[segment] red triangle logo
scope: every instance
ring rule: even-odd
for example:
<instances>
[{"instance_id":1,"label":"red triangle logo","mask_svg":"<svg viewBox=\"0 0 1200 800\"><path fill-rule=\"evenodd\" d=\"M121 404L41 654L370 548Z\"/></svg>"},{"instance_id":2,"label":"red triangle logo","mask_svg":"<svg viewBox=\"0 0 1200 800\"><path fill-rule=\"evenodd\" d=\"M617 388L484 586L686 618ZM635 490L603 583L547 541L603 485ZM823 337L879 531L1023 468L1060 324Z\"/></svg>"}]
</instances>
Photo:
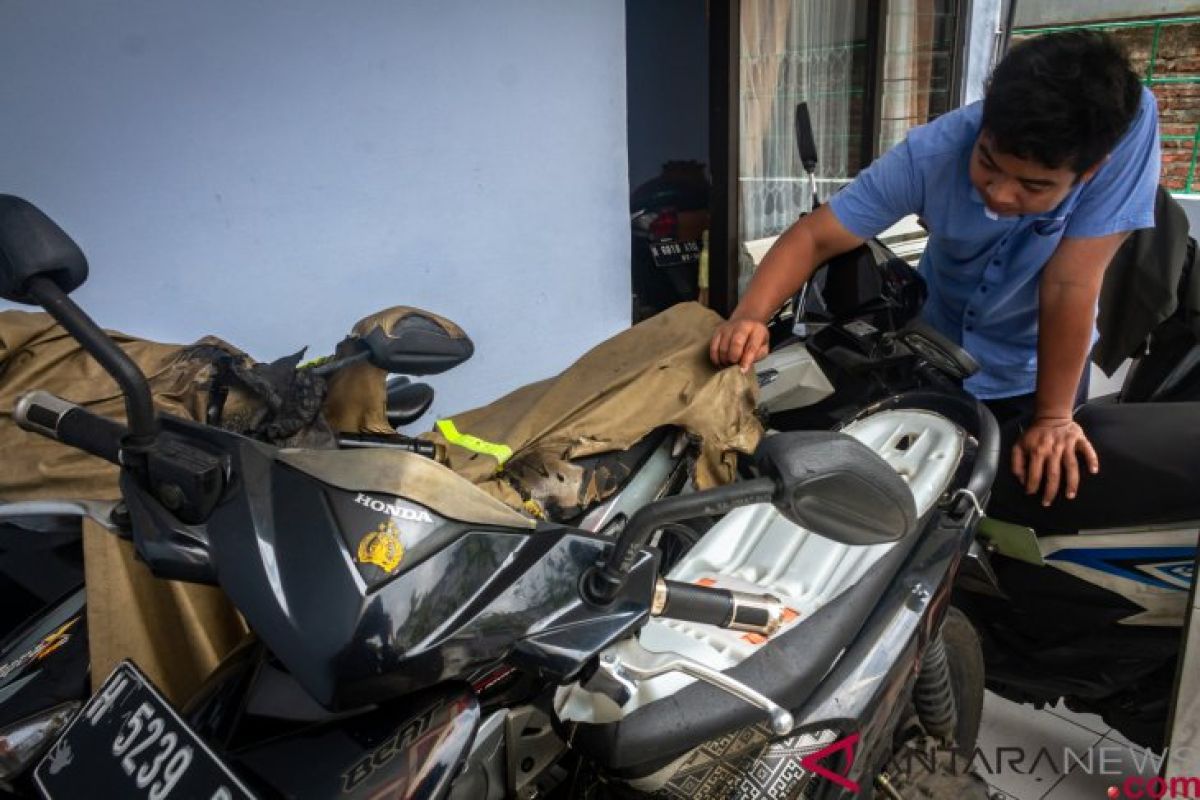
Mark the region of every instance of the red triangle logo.
<instances>
[{"instance_id":1,"label":"red triangle logo","mask_svg":"<svg viewBox=\"0 0 1200 800\"><path fill-rule=\"evenodd\" d=\"M846 770L849 771L853 765L855 753L854 748L861 736L856 732L802 758L800 763L801 767L809 772L831 781L843 788L856 793L861 789L856 782L850 780L842 774L837 773L817 763L842 751L846 751Z\"/></svg>"}]
</instances>

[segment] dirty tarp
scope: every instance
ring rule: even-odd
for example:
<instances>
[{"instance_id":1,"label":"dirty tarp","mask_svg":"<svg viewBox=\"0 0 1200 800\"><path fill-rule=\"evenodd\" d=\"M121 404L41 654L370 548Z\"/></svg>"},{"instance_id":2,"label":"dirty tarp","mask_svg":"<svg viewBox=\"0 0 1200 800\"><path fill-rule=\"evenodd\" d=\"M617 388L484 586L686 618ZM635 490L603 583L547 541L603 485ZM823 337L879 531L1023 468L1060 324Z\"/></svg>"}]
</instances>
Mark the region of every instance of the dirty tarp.
<instances>
[{"instance_id":1,"label":"dirty tarp","mask_svg":"<svg viewBox=\"0 0 1200 800\"><path fill-rule=\"evenodd\" d=\"M84 525L84 553L93 685L98 685L122 658L133 658L174 701L183 700L245 632L245 626L222 593L217 588L157 580L134 557L132 545L90 522ZM34 388L48 391L104 416L125 420L124 399L114 380L47 314L5 310L0 317L0 502L43 499L119 500L117 466L18 428L11 418L16 399ZM113 339L146 372L157 408L185 418L202 419L206 400L202 389L210 374L204 365L180 356L184 347L146 341L112 332ZM237 355L237 350L213 338L202 343Z\"/></svg>"},{"instance_id":2,"label":"dirty tarp","mask_svg":"<svg viewBox=\"0 0 1200 800\"><path fill-rule=\"evenodd\" d=\"M93 683L98 684L122 658L133 658L174 701L184 701L247 629L228 599L217 588L156 579L134 555L132 545L89 521L84 524L84 552ZM0 320L0 503L44 499L119 500L115 465L18 428L11 418L15 402L23 393L36 389L49 391L103 416L125 421L124 399L114 380L47 314L4 310ZM205 418L210 380L222 368L228 392L223 404L223 426L261 438L272 432L287 436L278 443L333 446L334 438L319 416L324 386L302 386L307 391L289 391L289 380L298 385L313 379L290 368L295 356L273 365L256 365L238 349L210 336L191 346L155 343L110 331L110 335L147 377L157 410L196 421ZM305 414L317 416L305 424Z\"/></svg>"},{"instance_id":3,"label":"dirty tarp","mask_svg":"<svg viewBox=\"0 0 1200 800\"><path fill-rule=\"evenodd\" d=\"M680 304L600 344L556 377L520 388L487 406L455 415L438 423L438 431L423 435L438 444L439 458L448 466L517 510L532 511L585 508L615 489L612 482L599 481L571 460L628 448L660 426L679 426L700 443L693 482L702 489L733 480L737 453L752 453L764 431L755 414L757 386L753 372L746 376L736 368L718 370L709 361L708 350L712 333L722 320L716 313L695 303Z\"/></svg>"}]
</instances>

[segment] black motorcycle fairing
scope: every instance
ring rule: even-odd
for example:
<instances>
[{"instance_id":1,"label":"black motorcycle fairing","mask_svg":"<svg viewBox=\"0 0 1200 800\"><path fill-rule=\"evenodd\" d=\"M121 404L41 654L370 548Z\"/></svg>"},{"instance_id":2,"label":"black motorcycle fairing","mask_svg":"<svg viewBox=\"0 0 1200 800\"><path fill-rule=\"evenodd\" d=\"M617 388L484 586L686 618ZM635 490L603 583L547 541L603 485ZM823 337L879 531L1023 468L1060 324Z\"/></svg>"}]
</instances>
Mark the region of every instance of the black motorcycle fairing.
<instances>
[{"instance_id":1,"label":"black motorcycle fairing","mask_svg":"<svg viewBox=\"0 0 1200 800\"><path fill-rule=\"evenodd\" d=\"M1073 705L1099 714L1130 739L1153 749L1161 749L1166 726L1174 666L1179 650L1179 627L1120 624L1144 609L1126 598L1061 570L1038 566L992 553L990 562L1007 596L998 598L958 589L954 602L970 616L981 636L987 667L987 685L994 691L1017 702L1055 702L1061 697L1071 698Z\"/></svg>"},{"instance_id":2,"label":"black motorcycle fairing","mask_svg":"<svg viewBox=\"0 0 1200 800\"><path fill-rule=\"evenodd\" d=\"M1096 450L1101 465L1098 475L1082 475L1075 500L1060 497L1050 507L1042 507L1040 495L1029 496L1010 470L999 471L987 513L1001 520L1031 528L1040 535L1074 533L1084 530L1200 520L1200 493L1195 486L1200 471L1200 442L1195 437L1200 428L1200 402L1148 404L1084 404L1075 417ZM1008 430L1005 445L1006 453L1018 431Z\"/></svg>"},{"instance_id":3,"label":"black motorcycle fairing","mask_svg":"<svg viewBox=\"0 0 1200 800\"><path fill-rule=\"evenodd\" d=\"M470 750L481 716L475 693L463 683L448 683L391 701L342 713L332 713L319 707L255 636L250 636L226 657L189 703L184 712L189 724L247 783L269 796L304 798L444 797Z\"/></svg>"},{"instance_id":4,"label":"black motorcycle fairing","mask_svg":"<svg viewBox=\"0 0 1200 800\"><path fill-rule=\"evenodd\" d=\"M84 588L79 586L51 605L8 638L0 649L0 730L21 720L65 702L86 700L89 690L89 653Z\"/></svg>"},{"instance_id":5,"label":"black motorcycle fairing","mask_svg":"<svg viewBox=\"0 0 1200 800\"><path fill-rule=\"evenodd\" d=\"M81 586L84 581L81 521L79 516L54 515L0 519L0 604L0 644L18 628L69 592Z\"/></svg>"},{"instance_id":6,"label":"black motorcycle fairing","mask_svg":"<svg viewBox=\"0 0 1200 800\"><path fill-rule=\"evenodd\" d=\"M344 532L335 507L353 506L359 493L335 488L275 459L275 449L238 435L181 420L167 422L179 435L218 450L230 459L230 486L204 526L185 532L188 545L206 539L210 563L218 581L258 635L316 701L327 708L353 708L429 687L509 658L551 680L567 680L601 649L641 624L648 615L655 574L654 557L647 551L640 555L630 582L611 605L598 609L583 604L578 579L608 548L607 539L550 524L531 531L446 522L429 535L438 548L394 565L395 553L383 560L386 574L370 580L360 571L361 561L375 559L349 543L368 541L375 526ZM168 542L163 530L144 529L164 518L140 513L155 503L128 477L122 485L134 516L134 540ZM180 550L181 563L191 564L191 552ZM162 556L155 571L173 566Z\"/></svg>"}]
</instances>

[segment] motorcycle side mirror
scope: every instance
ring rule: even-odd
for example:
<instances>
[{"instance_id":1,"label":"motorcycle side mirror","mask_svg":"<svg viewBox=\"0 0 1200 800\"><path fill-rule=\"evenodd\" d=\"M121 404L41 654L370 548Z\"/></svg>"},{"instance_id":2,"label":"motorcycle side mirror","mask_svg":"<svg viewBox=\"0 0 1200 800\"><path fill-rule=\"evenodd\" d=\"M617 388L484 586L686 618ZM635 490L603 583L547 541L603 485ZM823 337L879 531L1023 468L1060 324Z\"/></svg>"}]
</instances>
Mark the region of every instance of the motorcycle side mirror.
<instances>
[{"instance_id":1,"label":"motorcycle side mirror","mask_svg":"<svg viewBox=\"0 0 1200 800\"><path fill-rule=\"evenodd\" d=\"M918 520L913 494L902 478L875 452L851 436L842 433L809 431L777 434L764 438L755 455L760 471L775 481L777 489L773 501L778 510L791 522L841 543L853 545L869 545L895 541L914 533Z\"/></svg>"},{"instance_id":2,"label":"motorcycle side mirror","mask_svg":"<svg viewBox=\"0 0 1200 800\"><path fill-rule=\"evenodd\" d=\"M820 204L816 186L815 171L818 164L818 156L815 138L806 101L796 105L795 116L795 127L796 143L799 157L804 169L808 176L811 202L810 211L816 210Z\"/></svg>"},{"instance_id":3,"label":"motorcycle side mirror","mask_svg":"<svg viewBox=\"0 0 1200 800\"><path fill-rule=\"evenodd\" d=\"M63 230L39 209L22 198L0 194L0 298L17 303L38 305L41 301L30 292L30 284L37 278L46 278L64 293L70 293L86 280L88 273L87 261L79 247Z\"/></svg>"},{"instance_id":4,"label":"motorcycle side mirror","mask_svg":"<svg viewBox=\"0 0 1200 800\"><path fill-rule=\"evenodd\" d=\"M426 383L413 383L406 377L400 376L388 381L386 392L386 414L389 424L397 428L410 424L424 414L430 407L434 398L434 389Z\"/></svg>"},{"instance_id":5,"label":"motorcycle side mirror","mask_svg":"<svg viewBox=\"0 0 1200 800\"><path fill-rule=\"evenodd\" d=\"M26 200L10 195L0 195L0 297L13 302L41 305L115 380L124 394L129 431L122 447L132 455L148 448L157 437L157 422L148 383L140 369L68 295L86 280L88 273L87 261L79 247L55 222Z\"/></svg>"},{"instance_id":6,"label":"motorcycle side mirror","mask_svg":"<svg viewBox=\"0 0 1200 800\"><path fill-rule=\"evenodd\" d=\"M795 116L795 132L799 158L806 172L812 174L816 169L818 162L817 149L808 108L806 102L801 102L796 105Z\"/></svg>"},{"instance_id":7,"label":"motorcycle side mirror","mask_svg":"<svg viewBox=\"0 0 1200 800\"><path fill-rule=\"evenodd\" d=\"M470 358L475 350L469 336L455 337L435 320L418 313L413 313L402 317L386 329L382 326L375 327L359 339L367 349L369 363L387 372L412 375L437 374L448 370Z\"/></svg>"}]
</instances>

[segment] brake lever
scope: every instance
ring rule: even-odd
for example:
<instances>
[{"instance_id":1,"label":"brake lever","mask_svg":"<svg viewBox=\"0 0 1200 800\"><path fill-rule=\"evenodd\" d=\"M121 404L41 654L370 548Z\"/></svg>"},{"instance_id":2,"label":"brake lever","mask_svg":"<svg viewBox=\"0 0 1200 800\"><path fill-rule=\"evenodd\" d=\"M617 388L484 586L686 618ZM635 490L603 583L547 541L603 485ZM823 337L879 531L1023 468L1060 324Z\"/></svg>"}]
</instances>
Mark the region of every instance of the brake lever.
<instances>
[{"instance_id":1,"label":"brake lever","mask_svg":"<svg viewBox=\"0 0 1200 800\"><path fill-rule=\"evenodd\" d=\"M600 656L598 669L583 685L583 689L605 695L622 707L633 697L639 681L649 680L671 672L680 672L724 691L745 702L766 712L772 729L779 737L790 733L795 724L793 715L770 699L744 683L686 657L678 656L654 667L640 668L623 661L615 654L607 653Z\"/></svg>"}]
</instances>

